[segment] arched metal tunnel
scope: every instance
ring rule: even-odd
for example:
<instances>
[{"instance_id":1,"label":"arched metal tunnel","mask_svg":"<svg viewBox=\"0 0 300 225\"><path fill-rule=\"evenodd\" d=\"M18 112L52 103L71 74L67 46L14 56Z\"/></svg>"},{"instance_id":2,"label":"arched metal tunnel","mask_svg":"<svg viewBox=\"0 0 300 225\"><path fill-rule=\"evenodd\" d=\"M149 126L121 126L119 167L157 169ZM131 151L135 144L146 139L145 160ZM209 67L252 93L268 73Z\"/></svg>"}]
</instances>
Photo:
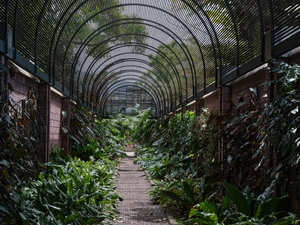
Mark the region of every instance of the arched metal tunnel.
<instances>
[{"instance_id":1,"label":"arched metal tunnel","mask_svg":"<svg viewBox=\"0 0 300 225\"><path fill-rule=\"evenodd\" d=\"M159 116L166 115L242 75L250 70L299 46L300 28L300 4L298 0L283 1L278 0L130 0L7 0L0 2L0 51L4 52L19 65L55 87L59 91L73 99L79 100L89 109L102 116L113 115L138 103L142 108L150 108Z\"/></svg>"}]
</instances>

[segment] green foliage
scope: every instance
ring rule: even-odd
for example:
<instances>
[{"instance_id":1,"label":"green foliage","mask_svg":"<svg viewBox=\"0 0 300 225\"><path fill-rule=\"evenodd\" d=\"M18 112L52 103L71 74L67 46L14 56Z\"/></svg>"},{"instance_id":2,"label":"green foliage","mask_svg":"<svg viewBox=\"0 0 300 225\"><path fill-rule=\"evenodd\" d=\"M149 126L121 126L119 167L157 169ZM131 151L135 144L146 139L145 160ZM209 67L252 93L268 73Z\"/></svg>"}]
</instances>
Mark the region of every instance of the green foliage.
<instances>
[{"instance_id":1,"label":"green foliage","mask_svg":"<svg viewBox=\"0 0 300 225\"><path fill-rule=\"evenodd\" d=\"M280 75L282 75L278 82L281 86L278 94L271 103L266 106L260 121L266 126L264 131L271 140L265 144L273 147L273 155L277 155L280 159L272 172L272 176L276 176L276 173L280 175L280 179L285 183L284 179L288 178L291 172L293 167L297 167L299 163L300 129L299 131L300 117L299 105L300 103L300 96L299 89L296 87L300 77L300 65L290 65L282 63L278 69L274 70L276 72Z\"/></svg>"},{"instance_id":2,"label":"green foliage","mask_svg":"<svg viewBox=\"0 0 300 225\"><path fill-rule=\"evenodd\" d=\"M261 194L256 199L253 192L252 194L247 186L243 192L239 191L236 187L228 183L224 182L223 185L226 191L222 202L214 202L208 201L202 202L194 206L190 211L188 221L199 224L209 224L213 225L226 224L264 224L298 224L300 220L296 218L294 214L283 212L277 213L276 208L282 198L274 198L273 195L275 184L274 180L269 187Z\"/></svg>"},{"instance_id":3,"label":"green foliage","mask_svg":"<svg viewBox=\"0 0 300 225\"><path fill-rule=\"evenodd\" d=\"M115 218L116 210L115 201L120 198L115 191L115 186L113 182L114 175L116 174L116 162L108 160L94 161L85 162L79 159L66 158L66 160L60 159L61 164L51 162L47 164L47 170L39 175L39 179L33 182L28 186L22 188L22 198L19 205L19 214L24 224L37 224L41 223L46 224L92 224L99 223L106 219L111 219Z\"/></svg>"},{"instance_id":4,"label":"green foliage","mask_svg":"<svg viewBox=\"0 0 300 225\"><path fill-rule=\"evenodd\" d=\"M139 126L139 130L150 129L146 136L136 136L138 141L143 145L136 150L137 158L136 163L144 167L153 178L161 180L151 193L154 199L163 205L174 208L183 213L190 210L190 217L188 221L203 224L296 224L298 220L294 214L286 212L276 212L283 196L288 196L292 178L298 168L299 158L299 105L300 101L298 87L300 70L298 65L281 64L279 68L273 71L281 75L277 82L270 82L270 86L276 83L280 88L278 94L271 103L265 104L258 97L254 88L249 88L249 94L241 93L236 104L231 112L225 115L204 110L198 118L189 112L185 114L177 114L171 119L166 118L159 121L144 120ZM188 178L196 181L200 177L206 177L204 182L218 188L220 192L212 199L201 198L198 203L190 204L194 198L190 183L182 183ZM277 180L280 184L274 197L275 181L270 184L270 180ZM225 197L221 195L223 187L226 191ZM238 190L245 189L244 193Z\"/></svg>"},{"instance_id":5,"label":"green foliage","mask_svg":"<svg viewBox=\"0 0 300 225\"><path fill-rule=\"evenodd\" d=\"M121 133L120 128L122 125L122 123L118 123L119 119L104 120L100 121L95 118L94 115L79 105L72 113L71 124L71 142L72 150L71 154L84 160L90 160L91 157L97 160L106 157L111 159L116 158L124 157L125 153L124 149L125 139L124 134Z\"/></svg>"},{"instance_id":6,"label":"green foliage","mask_svg":"<svg viewBox=\"0 0 300 225\"><path fill-rule=\"evenodd\" d=\"M39 115L36 109L35 98L24 99L19 102L15 102L11 99L7 98L9 92L3 81L7 69L3 70L0 67L0 99L1 97L0 107L1 112L0 119L0 160L0 224L16 224L16 218L19 216L16 211L16 206L20 203L19 191L22 185L26 184L37 177L40 166L38 152L42 151L40 143L40 132L42 128L38 123Z\"/></svg>"},{"instance_id":7,"label":"green foliage","mask_svg":"<svg viewBox=\"0 0 300 225\"><path fill-rule=\"evenodd\" d=\"M184 178L186 179L169 181L158 182L156 187L152 191L151 189L150 195L163 206L171 207L179 209L179 213L187 214L192 207L200 202L204 202L207 199L212 199L216 194L216 190L214 186L208 183L206 183L205 178L194 179L192 178Z\"/></svg>"}]
</instances>

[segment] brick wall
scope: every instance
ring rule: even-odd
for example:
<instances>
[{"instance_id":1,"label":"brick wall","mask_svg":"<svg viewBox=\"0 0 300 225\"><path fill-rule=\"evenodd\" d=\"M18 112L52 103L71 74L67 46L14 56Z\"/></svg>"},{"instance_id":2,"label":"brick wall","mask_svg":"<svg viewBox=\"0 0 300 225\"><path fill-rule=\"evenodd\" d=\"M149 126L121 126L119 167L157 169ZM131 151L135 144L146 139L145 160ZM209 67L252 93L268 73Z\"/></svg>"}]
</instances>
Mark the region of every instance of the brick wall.
<instances>
[{"instance_id":1,"label":"brick wall","mask_svg":"<svg viewBox=\"0 0 300 225\"><path fill-rule=\"evenodd\" d=\"M49 140L51 144L54 144L60 146L61 144L61 126L60 128L61 123L62 105L62 97L56 93L52 91L51 93L50 108L50 127L49 133L50 135Z\"/></svg>"},{"instance_id":2,"label":"brick wall","mask_svg":"<svg viewBox=\"0 0 300 225\"><path fill-rule=\"evenodd\" d=\"M14 90L10 95L10 97L15 101L13 102L18 102L22 100L23 99L28 99L29 88L33 86L35 89L36 91L37 87L37 83L35 81L28 77L23 75L20 73L14 73L16 74L11 74L12 76L11 78L9 75L8 79L8 83L10 83Z\"/></svg>"},{"instance_id":3,"label":"brick wall","mask_svg":"<svg viewBox=\"0 0 300 225\"><path fill-rule=\"evenodd\" d=\"M41 127L41 139L43 147L40 153L40 158L45 162L49 161L49 152L52 144L57 145L66 149L67 153L71 153L69 151L68 135L64 135L61 128L62 111L70 111L69 109L70 99L64 97L58 93L51 91L50 85L46 83L41 82L33 76L22 69L18 67L11 63L10 66L10 76L8 76L7 81L12 87L15 90L10 93L10 97L13 101L13 102L17 103L24 99L28 100L29 89L34 89L34 93L36 98L36 102L35 107L37 107L40 114L40 116L38 119L39 126ZM68 119L64 119L64 126L70 126Z\"/></svg>"},{"instance_id":4,"label":"brick wall","mask_svg":"<svg viewBox=\"0 0 300 225\"><path fill-rule=\"evenodd\" d=\"M215 110L219 111L220 109L220 91L218 90L216 90L214 91L209 94L205 96L204 95L203 102L203 107L206 108L210 109L211 110Z\"/></svg>"}]
</instances>

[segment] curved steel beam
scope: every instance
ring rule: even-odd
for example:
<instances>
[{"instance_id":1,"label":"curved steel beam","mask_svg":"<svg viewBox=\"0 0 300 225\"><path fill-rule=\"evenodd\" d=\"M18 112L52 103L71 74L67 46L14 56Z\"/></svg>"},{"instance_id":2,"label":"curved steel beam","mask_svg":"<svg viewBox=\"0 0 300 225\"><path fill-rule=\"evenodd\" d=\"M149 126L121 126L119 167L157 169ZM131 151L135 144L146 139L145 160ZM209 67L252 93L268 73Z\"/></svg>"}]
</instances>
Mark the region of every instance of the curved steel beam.
<instances>
[{"instance_id":1,"label":"curved steel beam","mask_svg":"<svg viewBox=\"0 0 300 225\"><path fill-rule=\"evenodd\" d=\"M163 52L159 51L156 52L162 53L161 54L163 57L169 64L173 70L177 72L174 76L178 75L177 82L181 87L180 79L180 76L176 68L176 67ZM130 46L134 46L134 44L129 44L123 45L125 44L118 44L120 45L115 45L110 49L107 50L107 52L111 51L112 50L116 50L121 48ZM93 63L91 63L87 71L86 70L86 74L89 74L92 69L92 68L97 61L99 59L95 58ZM92 77L89 79L91 80L94 76L96 72L103 64L102 64L98 66L92 74ZM109 65L104 67L99 73L101 73L108 69L112 64ZM125 52L122 54L143 54L141 53L137 53ZM151 50L153 50L150 46L146 45L142 45ZM88 76L85 76L83 85L85 85L86 81L86 79L85 78ZM91 85L89 81L87 86ZM102 53L105 54L106 54L106 52ZM104 61L107 62L107 61L108 60ZM172 77L169 78L172 79ZM109 60L112 58L108 59ZM178 57L177 59L179 60ZM182 63L181 65L183 66ZM149 64L150 66L150 63Z\"/></svg>"},{"instance_id":2,"label":"curved steel beam","mask_svg":"<svg viewBox=\"0 0 300 225\"><path fill-rule=\"evenodd\" d=\"M122 53L118 54L114 55L115 56L111 58L104 61L99 67L106 63L109 60L113 59L115 57L122 56L131 55L131 53ZM170 71L167 70L163 64L155 59L154 59L165 71L169 76L171 79L171 76ZM145 54L141 53L134 53L137 55L143 55L149 57ZM124 58L126 59L122 59L125 61L130 61L129 58ZM175 92L176 91L176 87L174 83ZM83 93L85 90L84 88L85 88L83 85ZM181 90L181 88L180 84L178 88L180 88ZM176 71L173 72L176 73ZM172 78L171 81L173 81ZM181 91L180 89L179 91Z\"/></svg>"},{"instance_id":3,"label":"curved steel beam","mask_svg":"<svg viewBox=\"0 0 300 225\"><path fill-rule=\"evenodd\" d=\"M162 57L167 61L168 61L171 66L171 67L176 68L174 64L173 66L173 63L169 61L168 57L162 52L158 50L159 53L164 56ZM99 67L93 72L93 73L91 77L89 78L90 80L86 86L89 87L91 82L92 81L95 74ZM125 44L114 45L111 50L116 50L116 49L124 47L124 45ZM98 75L95 79L96 80L98 80L100 75L106 70L110 67L106 66L102 71L100 71ZM157 50L156 49L148 45L142 45L149 49L153 50L153 49ZM175 55L176 57L182 67L184 67L183 66L181 62L177 56L175 53ZM125 46L126 47L131 46L135 44L133 43L134 44L126 45ZM89 74L90 70L89 70L85 73L88 74ZM85 80L84 83L83 85L85 85ZM171 48L170 51L172 51L173 52ZM178 75L180 76L179 73ZM139 46L141 46L140 44Z\"/></svg>"},{"instance_id":4,"label":"curved steel beam","mask_svg":"<svg viewBox=\"0 0 300 225\"><path fill-rule=\"evenodd\" d=\"M135 85L127 84L123 84L125 85L121 85L117 87L116 88L114 91L118 90L120 88L128 86L133 86ZM155 101L153 97L149 92L148 90L143 88L144 87L136 86L140 88L149 94L149 96L153 99L154 103ZM158 110L159 109L161 109L159 104L158 106L156 105L160 103L156 103L155 105L155 109L157 113L159 113ZM104 103L104 107L106 104L107 100L109 96L110 95L108 95ZM102 111L102 117L104 114L105 106L104 108L103 106ZM111 95L113 93L112 91ZM100 110L102 109L100 108L99 108Z\"/></svg>"},{"instance_id":5,"label":"curved steel beam","mask_svg":"<svg viewBox=\"0 0 300 225\"><path fill-rule=\"evenodd\" d=\"M131 6L142 6L152 8L163 12L169 15L182 24L194 39L196 42L198 46L200 52L202 52L198 42L197 39L193 33L179 18L175 17L174 16L174 15L167 11L157 7L145 4L131 3L127 4L121 4L109 7L105 9L99 11L98 13L102 13L106 11L107 10L113 9L118 7ZM78 6L76 8L72 13L70 17L66 20L62 27L61 31L59 32L58 39L58 41L60 36L62 32L62 31L71 17L75 12L75 11L79 10L80 6L81 6L87 1L85 1ZM51 59L53 42L55 37L55 34L54 34L51 42L50 51L50 59ZM56 52L58 44L56 41L54 53ZM62 18L60 18L59 23L62 21ZM194 81L194 87L192 88L195 88L195 82L197 81ZM56 32L58 28L58 25L55 30ZM194 75L196 71L194 69ZM66 10L64 14L65 16L66 12ZM202 20L201 17L199 18ZM204 21L201 22L205 23L204 22ZM208 32L209 34L209 29ZM195 78L196 80L196 75Z\"/></svg>"},{"instance_id":6,"label":"curved steel beam","mask_svg":"<svg viewBox=\"0 0 300 225\"><path fill-rule=\"evenodd\" d=\"M190 58L192 57L189 52L189 51L183 42L182 41L180 45L176 39L172 39L176 42L183 52L189 63L192 72L192 64L194 65L193 60L192 58L192 63L190 62ZM79 50L77 52L77 57L74 57L78 60L80 55L88 43L87 43L83 45L82 44ZM166 44L155 38L150 36L146 36L147 38L151 38L156 41L163 45L173 52ZM99 31L94 31L97 32L96 34L91 34L91 36L93 35L96 37L98 33L100 33L104 31L101 30ZM110 39L108 39L104 41L100 43L99 42L99 46L104 43L110 41ZM87 60L88 56L87 56L82 64L82 65L79 71L83 70L82 69L82 67L85 61ZM75 64L72 65L73 69L73 74L75 74L74 68L75 70ZM99 57L94 59L93 62L96 62L100 56L99 54ZM188 51L188 56L184 49L184 46L187 51ZM90 39L90 40L93 38L88 37L86 40L86 41ZM174 52L174 54L179 61L178 57ZM134 35L132 34L123 34L126 35ZM164 31L159 28L161 31L166 32ZM93 48L96 49L97 47L97 46ZM172 33L175 35L177 34ZM111 49L113 47L112 45ZM145 23L140 23L143 24ZM121 24L116 24L119 25ZM166 34L168 35L167 32ZM177 37L179 38L178 35ZM137 23L136 21L135 23ZM146 25L148 25L147 23ZM156 26L155 28L157 28ZM91 64L93 64L92 62ZM187 83L186 84L187 86Z\"/></svg>"},{"instance_id":7,"label":"curved steel beam","mask_svg":"<svg viewBox=\"0 0 300 225\"><path fill-rule=\"evenodd\" d=\"M151 80L148 80L147 83L143 82L143 80L138 77L134 77L130 74L127 74L127 72L133 72L142 73L141 71L133 70L123 70L125 71L120 71L119 74L122 75L123 75L121 80L120 77L116 77L113 79L109 81L104 85L107 86L114 81L115 83L124 81L125 80L123 79L128 77L133 79L140 83L142 83L145 85L149 86L149 84L151 84L150 88L151 86L154 90L155 88L155 92L158 98L159 99L164 101L165 103L166 101L164 94L161 89L157 85L156 87L156 82L152 82ZM105 89L103 90L97 89L97 91L95 95L95 98L100 97L103 95L106 90ZM101 99L100 102L101 104ZM125 72L125 76L124 74Z\"/></svg>"},{"instance_id":8,"label":"curved steel beam","mask_svg":"<svg viewBox=\"0 0 300 225\"><path fill-rule=\"evenodd\" d=\"M172 98L170 95L170 94L165 85L165 83L162 83L163 87L164 88L162 88L160 83L149 74L148 74L136 69L132 69L130 70L125 67L129 67L131 68L133 67L129 65L121 67L117 68L116 68L108 73L112 73L111 77L112 76L116 75L114 74L119 74L122 72L129 72L129 71L141 73L156 84L153 84L158 87L160 91L161 96L164 96L164 94L167 94L167 99L172 100ZM100 90L100 86L104 86L106 84L106 80L103 78L100 82L99 80L97 84L95 81L95 88L93 84L93 86L91 90ZM149 72L151 72L150 70L144 67L138 66L134 66L134 68L144 69L145 70ZM123 69L125 70L119 71L115 73L116 69L117 70L121 68L125 68ZM172 103L171 101L171 105L172 107ZM141 78L143 78L142 76ZM103 80L103 82L101 81Z\"/></svg>"},{"instance_id":9,"label":"curved steel beam","mask_svg":"<svg viewBox=\"0 0 300 225\"><path fill-rule=\"evenodd\" d=\"M154 67L155 71L160 74L162 74L162 76L158 76L159 79L165 87L166 84L168 88L167 95L169 96L169 100L171 100L171 105L173 105L173 101L177 100L175 98L175 96L173 99L173 93L170 83L168 82L167 81L164 75L163 74L158 68ZM131 61L129 62L133 61L131 62L138 62L142 63L146 65L148 64L149 66L149 62L144 60L133 58L129 60ZM116 65L120 63L117 61L113 63L111 63ZM121 64L123 61L123 60L119 60ZM109 64L108 68L111 67ZM99 74L100 76L103 74ZM176 95L176 91L175 89L175 93ZM165 89L167 89L166 87Z\"/></svg>"},{"instance_id":10,"label":"curved steel beam","mask_svg":"<svg viewBox=\"0 0 300 225\"><path fill-rule=\"evenodd\" d=\"M105 105L105 102L110 94L114 92L114 91L122 86L136 86L141 88L145 88L145 87L138 83L134 83L136 80L133 78L131 79L124 80L127 82L117 82L113 84L105 91L104 95L100 98L99 97L100 102L98 100L96 106L99 108L100 108ZM162 107L161 103L157 97L155 91L150 88L148 90L147 88L147 93L151 93L151 96L158 107L156 108L162 109ZM165 108L165 102L162 102L164 106ZM102 103L103 101L103 104L100 103Z\"/></svg>"},{"instance_id":11,"label":"curved steel beam","mask_svg":"<svg viewBox=\"0 0 300 225\"><path fill-rule=\"evenodd\" d=\"M103 93L97 95L98 97L96 101L96 105L102 106L103 101L109 94L115 86L115 85L127 83L130 81L134 82L136 82L131 84L134 86L138 85L142 87L144 86L138 82L140 82L140 80L139 79L131 77L130 75L125 75L126 79L124 80L120 80L112 81L103 92ZM147 83L144 84L150 89L148 90L152 92L153 96L155 96L156 101L160 103L161 106L161 101L165 107L166 106L166 102L164 97L163 95L163 99L159 98L158 91L156 87L151 85Z\"/></svg>"}]
</instances>

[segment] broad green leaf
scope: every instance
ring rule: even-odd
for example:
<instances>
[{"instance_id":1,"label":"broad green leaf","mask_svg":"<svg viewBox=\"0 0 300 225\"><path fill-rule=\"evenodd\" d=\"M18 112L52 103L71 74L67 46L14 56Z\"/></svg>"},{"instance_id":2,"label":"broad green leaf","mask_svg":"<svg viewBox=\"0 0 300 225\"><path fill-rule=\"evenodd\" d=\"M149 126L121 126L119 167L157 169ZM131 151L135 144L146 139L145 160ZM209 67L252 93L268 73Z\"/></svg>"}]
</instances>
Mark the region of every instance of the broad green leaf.
<instances>
[{"instance_id":1,"label":"broad green leaf","mask_svg":"<svg viewBox=\"0 0 300 225\"><path fill-rule=\"evenodd\" d=\"M191 188L189 184L185 181L182 182L182 183L185 194L190 198L191 202L194 202L195 201L195 197L193 189Z\"/></svg>"},{"instance_id":2,"label":"broad green leaf","mask_svg":"<svg viewBox=\"0 0 300 225\"><path fill-rule=\"evenodd\" d=\"M223 186L225 187L226 191L226 196L228 196L242 213L248 216L251 216L251 210L250 206L247 201L247 200L241 191L240 192L237 188L230 184L225 182L223 182Z\"/></svg>"},{"instance_id":3,"label":"broad green leaf","mask_svg":"<svg viewBox=\"0 0 300 225\"><path fill-rule=\"evenodd\" d=\"M210 213L217 213L217 211L218 207L217 207L216 203L212 202L203 202L199 204L201 209L205 212Z\"/></svg>"},{"instance_id":4,"label":"broad green leaf","mask_svg":"<svg viewBox=\"0 0 300 225\"><path fill-rule=\"evenodd\" d=\"M164 191L161 191L163 195L164 195L176 201L182 201L182 200L179 195L178 195L175 193L171 191L167 191L163 190Z\"/></svg>"},{"instance_id":5,"label":"broad green leaf","mask_svg":"<svg viewBox=\"0 0 300 225\"><path fill-rule=\"evenodd\" d=\"M64 219L64 222L67 223L71 222L75 220L79 217L80 217L80 212L77 212L69 216Z\"/></svg>"},{"instance_id":6,"label":"broad green leaf","mask_svg":"<svg viewBox=\"0 0 300 225\"><path fill-rule=\"evenodd\" d=\"M0 211L4 212L5 213L9 214L9 212L5 207L0 205Z\"/></svg>"},{"instance_id":7,"label":"broad green leaf","mask_svg":"<svg viewBox=\"0 0 300 225\"><path fill-rule=\"evenodd\" d=\"M279 204L280 200L279 198L274 198L270 200L259 205L255 213L254 217L258 218L262 218L266 216L271 214L271 211L275 209L275 207Z\"/></svg>"}]
</instances>

